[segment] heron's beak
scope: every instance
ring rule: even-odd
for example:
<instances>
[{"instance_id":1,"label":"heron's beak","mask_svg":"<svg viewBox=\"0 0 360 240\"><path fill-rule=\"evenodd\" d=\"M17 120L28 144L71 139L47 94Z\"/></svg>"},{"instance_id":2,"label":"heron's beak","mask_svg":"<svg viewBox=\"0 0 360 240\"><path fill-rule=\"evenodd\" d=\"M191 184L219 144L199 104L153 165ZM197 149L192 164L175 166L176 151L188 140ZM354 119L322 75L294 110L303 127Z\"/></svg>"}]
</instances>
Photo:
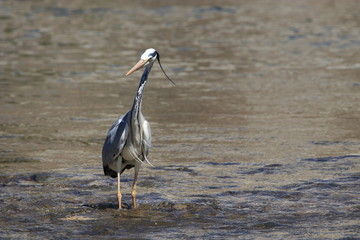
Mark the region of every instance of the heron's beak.
<instances>
[{"instance_id":1,"label":"heron's beak","mask_svg":"<svg viewBox=\"0 0 360 240\"><path fill-rule=\"evenodd\" d=\"M144 60L140 59L138 63L134 64L136 65L132 67L126 75L127 76L138 70L145 65L145 63L149 60Z\"/></svg>"}]
</instances>

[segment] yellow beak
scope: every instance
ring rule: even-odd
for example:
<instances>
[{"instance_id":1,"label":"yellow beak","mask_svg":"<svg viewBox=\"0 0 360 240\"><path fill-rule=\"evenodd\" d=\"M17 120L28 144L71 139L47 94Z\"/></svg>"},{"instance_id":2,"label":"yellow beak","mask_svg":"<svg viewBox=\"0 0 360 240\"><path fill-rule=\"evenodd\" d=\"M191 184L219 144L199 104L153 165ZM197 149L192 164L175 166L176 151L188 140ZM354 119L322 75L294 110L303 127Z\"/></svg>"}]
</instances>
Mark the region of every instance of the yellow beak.
<instances>
[{"instance_id":1,"label":"yellow beak","mask_svg":"<svg viewBox=\"0 0 360 240\"><path fill-rule=\"evenodd\" d=\"M127 76L138 70L142 67L144 66L144 64L149 60L144 60L140 59L138 63L137 63L130 69L126 75Z\"/></svg>"}]
</instances>

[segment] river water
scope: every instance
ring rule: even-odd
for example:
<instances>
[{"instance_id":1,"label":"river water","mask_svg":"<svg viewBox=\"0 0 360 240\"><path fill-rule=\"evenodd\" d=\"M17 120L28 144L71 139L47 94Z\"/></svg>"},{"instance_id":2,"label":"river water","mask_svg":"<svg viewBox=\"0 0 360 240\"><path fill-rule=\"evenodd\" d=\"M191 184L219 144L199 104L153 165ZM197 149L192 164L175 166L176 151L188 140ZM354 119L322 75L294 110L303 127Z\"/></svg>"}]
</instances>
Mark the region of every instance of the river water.
<instances>
[{"instance_id":1,"label":"river water","mask_svg":"<svg viewBox=\"0 0 360 240\"><path fill-rule=\"evenodd\" d=\"M50 1L40 0L12 1L0 0L0 207L1 239L239 239L357 239L360 235L360 24L360 5L358 1L141 1ZM133 169L122 174L124 210L117 211L116 180L103 176L101 157L101 148L108 129L115 119L130 109L141 72L125 77L125 73L137 62L142 52L148 47L157 48L164 68L177 85L173 87L155 63L145 90L143 113L152 126L153 147L149 157L154 167L145 164L141 167L138 188L138 209L131 209L131 189Z\"/></svg>"}]
</instances>

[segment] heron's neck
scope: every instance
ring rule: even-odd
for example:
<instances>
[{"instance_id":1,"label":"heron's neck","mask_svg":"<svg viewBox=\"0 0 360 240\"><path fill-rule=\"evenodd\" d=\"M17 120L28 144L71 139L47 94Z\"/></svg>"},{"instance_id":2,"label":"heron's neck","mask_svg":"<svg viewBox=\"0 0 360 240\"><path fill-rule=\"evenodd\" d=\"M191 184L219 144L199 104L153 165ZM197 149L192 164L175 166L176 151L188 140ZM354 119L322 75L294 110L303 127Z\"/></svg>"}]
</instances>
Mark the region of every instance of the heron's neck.
<instances>
[{"instance_id":1,"label":"heron's neck","mask_svg":"<svg viewBox=\"0 0 360 240\"><path fill-rule=\"evenodd\" d=\"M141 113L141 110L142 98L146 83L147 83L148 76L150 72L152 66L151 62L145 69L141 77L138 89L134 99L133 107L132 108L132 119L134 120L138 118L139 113Z\"/></svg>"}]
</instances>

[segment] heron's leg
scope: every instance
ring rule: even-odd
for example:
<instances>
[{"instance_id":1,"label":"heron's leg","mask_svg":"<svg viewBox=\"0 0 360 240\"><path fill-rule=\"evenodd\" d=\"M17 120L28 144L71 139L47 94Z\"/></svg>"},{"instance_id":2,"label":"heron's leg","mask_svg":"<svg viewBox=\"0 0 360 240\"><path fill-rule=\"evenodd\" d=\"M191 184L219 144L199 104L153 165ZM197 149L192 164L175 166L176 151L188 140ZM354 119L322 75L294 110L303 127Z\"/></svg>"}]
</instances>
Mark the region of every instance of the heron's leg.
<instances>
[{"instance_id":1,"label":"heron's leg","mask_svg":"<svg viewBox=\"0 0 360 240\"><path fill-rule=\"evenodd\" d=\"M118 184L117 189L118 193L117 191L118 201L118 209L121 209L122 208L121 205L122 196L120 188L120 172L117 172L117 186Z\"/></svg>"},{"instance_id":2,"label":"heron's leg","mask_svg":"<svg viewBox=\"0 0 360 240\"><path fill-rule=\"evenodd\" d=\"M121 204L122 200L122 197L120 185L120 178L122 166L122 158L120 155L116 160L115 165L116 163L117 175L117 188L118 204L118 209L121 209L122 208Z\"/></svg>"},{"instance_id":3,"label":"heron's leg","mask_svg":"<svg viewBox=\"0 0 360 240\"><path fill-rule=\"evenodd\" d=\"M136 208L137 207L136 202L136 186L138 178L139 168L140 170L140 164L135 164L135 170L133 184L132 190L132 194L131 194L132 196L133 208Z\"/></svg>"}]
</instances>

